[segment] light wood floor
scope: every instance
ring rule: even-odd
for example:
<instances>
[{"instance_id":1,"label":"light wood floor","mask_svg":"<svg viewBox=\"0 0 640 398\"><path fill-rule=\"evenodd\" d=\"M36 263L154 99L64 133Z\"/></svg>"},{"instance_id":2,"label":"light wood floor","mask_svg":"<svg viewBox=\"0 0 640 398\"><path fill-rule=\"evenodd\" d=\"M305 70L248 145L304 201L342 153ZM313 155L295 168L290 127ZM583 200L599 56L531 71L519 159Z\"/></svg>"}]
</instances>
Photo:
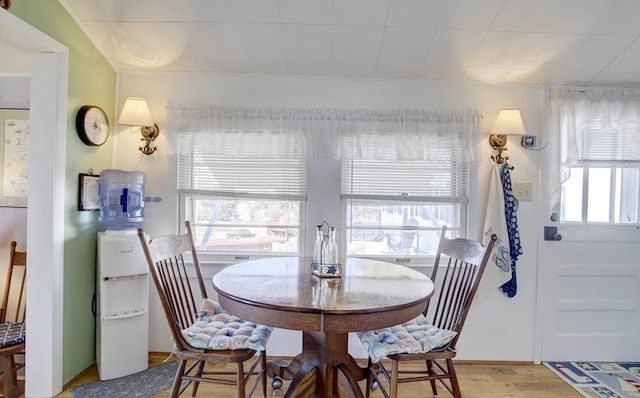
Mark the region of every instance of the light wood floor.
<instances>
[{"instance_id":1,"label":"light wood floor","mask_svg":"<svg viewBox=\"0 0 640 398\"><path fill-rule=\"evenodd\" d=\"M583 397L543 365L512 363L473 363L457 362L456 367L464 398L528 398L532 397L541 398L580 398ZM431 396L429 382L424 382L401 384L400 389L400 396L404 398L422 398ZM221 386L208 383L202 383L198 392L198 397L235 397L234 388L230 386ZM71 398L71 386L80 385L98 380L97 369L93 366L67 386L63 392L56 397ZM149 359L150 366L159 364L167 358L169 354L161 353L151 353ZM281 390L273 390L269 387L269 397L282 397L287 384ZM161 398L168 397L168 391L153 396L153 398ZM451 397L445 390L439 393L439 397ZM379 391L375 391L372 397L383 397ZM186 391L182 396L189 397L191 391ZM260 396L256 393L254 397Z\"/></svg>"}]
</instances>

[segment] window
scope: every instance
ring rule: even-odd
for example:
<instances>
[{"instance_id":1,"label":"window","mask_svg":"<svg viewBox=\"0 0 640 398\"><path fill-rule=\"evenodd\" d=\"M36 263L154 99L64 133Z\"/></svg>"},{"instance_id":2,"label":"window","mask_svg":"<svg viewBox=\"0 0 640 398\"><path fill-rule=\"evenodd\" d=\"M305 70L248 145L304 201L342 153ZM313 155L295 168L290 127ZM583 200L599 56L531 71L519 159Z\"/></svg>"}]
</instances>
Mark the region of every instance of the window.
<instances>
[{"instance_id":1,"label":"window","mask_svg":"<svg viewBox=\"0 0 640 398\"><path fill-rule=\"evenodd\" d=\"M584 224L638 224L640 157L640 139L638 135L640 123L640 92L633 90L601 90L587 91L555 90L551 92L552 116L559 139L560 151L560 166L562 183L559 203L560 207L560 220L565 223Z\"/></svg>"},{"instance_id":2,"label":"window","mask_svg":"<svg viewBox=\"0 0 640 398\"><path fill-rule=\"evenodd\" d=\"M598 223L613 224L638 224L638 193L640 189L638 168L594 167L576 167L570 169L570 177L563 183L562 190L561 213L561 221L571 223L585 223L594 224Z\"/></svg>"},{"instance_id":3,"label":"window","mask_svg":"<svg viewBox=\"0 0 640 398\"><path fill-rule=\"evenodd\" d=\"M415 255L420 256L434 256L440 239L440 232L443 225L447 225L455 236L460 235L462 215L466 210L466 203L446 203L440 204L427 201L397 201L379 198L368 200L345 200L346 206L346 241L347 255L388 256L402 257Z\"/></svg>"},{"instance_id":4,"label":"window","mask_svg":"<svg viewBox=\"0 0 640 398\"><path fill-rule=\"evenodd\" d=\"M477 113L444 114L424 114L401 115L402 121L389 128L389 123L373 124L370 131L343 134L341 143L342 155L342 195L347 255L379 257L403 257L407 263L413 257L435 255L442 226L447 225L452 236L465 235L468 197L468 163L470 159L470 138L480 125L480 117Z\"/></svg>"},{"instance_id":5,"label":"window","mask_svg":"<svg viewBox=\"0 0 640 398\"><path fill-rule=\"evenodd\" d=\"M281 254L285 255L297 254L299 250L300 226L300 201L265 199L242 199L215 195L207 196L184 194L181 195L185 208L184 212L186 219L191 220L194 227L194 233L199 252L212 253Z\"/></svg>"},{"instance_id":6,"label":"window","mask_svg":"<svg viewBox=\"0 0 640 398\"><path fill-rule=\"evenodd\" d=\"M217 108L191 109L169 106L169 127L177 138L178 186L181 221L192 220L199 250L205 256L213 256L209 261L232 261L256 256L305 255L317 223L330 214L330 224L338 227L342 253L347 255L416 257L434 255L442 225L448 225L451 236L465 235L468 197L468 169L472 134L479 133L481 117L477 111L442 113L411 110L387 111L336 109L282 109L232 110ZM323 192L307 202L307 178L314 182L313 192Z\"/></svg>"},{"instance_id":7,"label":"window","mask_svg":"<svg viewBox=\"0 0 640 398\"><path fill-rule=\"evenodd\" d=\"M178 186L181 220L189 219L192 223L196 242L200 253L224 260L243 259L256 256L297 255L304 240L302 224L305 212L307 143L305 134L301 130L291 129L238 127L234 128L183 129L178 132Z\"/></svg>"}]
</instances>

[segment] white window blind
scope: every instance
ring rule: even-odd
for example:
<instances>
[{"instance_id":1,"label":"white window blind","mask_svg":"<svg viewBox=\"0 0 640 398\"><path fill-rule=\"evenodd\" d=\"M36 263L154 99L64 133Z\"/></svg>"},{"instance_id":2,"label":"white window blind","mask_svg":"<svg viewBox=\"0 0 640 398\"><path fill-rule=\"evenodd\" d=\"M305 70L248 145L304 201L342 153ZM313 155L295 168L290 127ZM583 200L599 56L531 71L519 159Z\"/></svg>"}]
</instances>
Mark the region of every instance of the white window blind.
<instances>
[{"instance_id":1,"label":"white window blind","mask_svg":"<svg viewBox=\"0 0 640 398\"><path fill-rule=\"evenodd\" d=\"M439 114L422 117L421 123L398 123L393 130L383 132L373 131L348 133L342 135L341 150L343 164L342 171L342 197L388 196L403 197L418 197L435 201L460 202L465 204L468 200L468 163L471 159L470 140L474 129L480 129L480 116L475 112L445 115Z\"/></svg>"},{"instance_id":2,"label":"white window blind","mask_svg":"<svg viewBox=\"0 0 640 398\"><path fill-rule=\"evenodd\" d=\"M640 131L632 129L613 130L609 128L603 129L595 129L591 128L578 132L579 141L578 143L577 160L588 161L608 161L612 162L621 161L629 161L640 162Z\"/></svg>"},{"instance_id":3,"label":"white window blind","mask_svg":"<svg viewBox=\"0 0 640 398\"><path fill-rule=\"evenodd\" d=\"M180 132L178 138L178 189L180 193L199 194L220 194L277 197L291 199L304 199L306 195L306 176L307 142L305 135L300 131L246 131L212 131Z\"/></svg>"}]
</instances>

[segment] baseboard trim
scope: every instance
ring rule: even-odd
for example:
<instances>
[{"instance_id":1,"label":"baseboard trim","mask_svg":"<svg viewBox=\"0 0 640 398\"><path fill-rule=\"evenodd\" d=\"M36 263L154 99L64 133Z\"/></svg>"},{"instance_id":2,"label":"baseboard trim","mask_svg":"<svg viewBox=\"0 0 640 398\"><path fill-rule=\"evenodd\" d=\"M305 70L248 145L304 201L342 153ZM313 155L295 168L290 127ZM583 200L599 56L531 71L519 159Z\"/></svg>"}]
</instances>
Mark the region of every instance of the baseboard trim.
<instances>
[{"instance_id":1,"label":"baseboard trim","mask_svg":"<svg viewBox=\"0 0 640 398\"><path fill-rule=\"evenodd\" d=\"M69 381L63 385L63 391L68 389L76 381L97 366L95 361L90 364L90 365L80 372L74 377Z\"/></svg>"}]
</instances>

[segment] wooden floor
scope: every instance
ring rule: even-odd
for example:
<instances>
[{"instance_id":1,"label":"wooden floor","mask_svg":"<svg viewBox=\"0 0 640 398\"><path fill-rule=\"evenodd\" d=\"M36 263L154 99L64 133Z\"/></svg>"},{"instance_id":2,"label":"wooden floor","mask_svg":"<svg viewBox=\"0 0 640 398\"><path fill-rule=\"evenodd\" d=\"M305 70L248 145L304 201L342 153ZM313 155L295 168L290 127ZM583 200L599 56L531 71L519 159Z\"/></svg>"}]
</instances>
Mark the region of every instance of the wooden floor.
<instances>
[{"instance_id":1,"label":"wooden floor","mask_svg":"<svg viewBox=\"0 0 640 398\"><path fill-rule=\"evenodd\" d=\"M543 365L504 363L468 363L460 362L455 365L460 381L462 391L465 398L528 398L532 397L541 398L579 398L583 397ZM400 396L404 398L418 398L431 397L429 382L406 383L400 386ZM199 387L198 397L235 397L234 388L229 386L221 386L204 383ZM94 366L73 381L58 397L71 398L71 386L80 385L98 380L97 370ZM167 359L167 354L161 353L151 353L149 360L150 366L156 365ZM282 390L273 390L269 386L269 397L282 397L286 387L286 383ZM152 396L156 398L168 397L168 391ZM451 397L445 390L439 393L439 397ZM372 397L383 397L379 391L375 391ZM186 397L190 396L190 391L186 391L182 396ZM258 397L257 392L253 397Z\"/></svg>"}]
</instances>

